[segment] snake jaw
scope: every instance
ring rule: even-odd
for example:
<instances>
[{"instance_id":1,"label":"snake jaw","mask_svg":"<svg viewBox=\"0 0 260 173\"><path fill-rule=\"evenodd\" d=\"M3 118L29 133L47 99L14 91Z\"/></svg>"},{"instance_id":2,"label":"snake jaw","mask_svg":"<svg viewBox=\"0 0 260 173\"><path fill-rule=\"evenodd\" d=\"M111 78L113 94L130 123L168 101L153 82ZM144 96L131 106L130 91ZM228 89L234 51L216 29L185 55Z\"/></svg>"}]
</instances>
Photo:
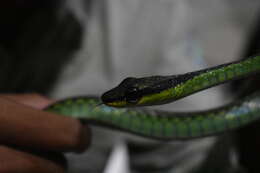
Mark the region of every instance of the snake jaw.
<instances>
[{"instance_id":1,"label":"snake jaw","mask_svg":"<svg viewBox=\"0 0 260 173\"><path fill-rule=\"evenodd\" d=\"M107 106L116 107L124 107L127 103L124 101L119 101L115 102L110 102L106 103Z\"/></svg>"}]
</instances>

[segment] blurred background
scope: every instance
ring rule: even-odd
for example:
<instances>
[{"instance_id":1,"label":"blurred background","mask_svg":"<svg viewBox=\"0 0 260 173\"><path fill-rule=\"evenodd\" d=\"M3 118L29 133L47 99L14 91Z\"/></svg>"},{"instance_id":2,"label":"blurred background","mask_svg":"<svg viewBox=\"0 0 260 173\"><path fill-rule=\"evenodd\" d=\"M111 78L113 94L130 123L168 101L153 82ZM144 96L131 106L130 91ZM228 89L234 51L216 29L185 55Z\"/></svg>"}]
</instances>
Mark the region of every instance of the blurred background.
<instances>
[{"instance_id":1,"label":"blurred background","mask_svg":"<svg viewBox=\"0 0 260 173\"><path fill-rule=\"evenodd\" d=\"M176 74L192 71L240 59L258 53L258 26L260 14L260 0L220 0L216 1L202 0L69 0L45 0L31 1L16 0L8 2L2 6L1 15L1 26L1 30L2 45L0 52L6 65L1 65L7 77L2 76L3 82L9 81L9 85L3 86L2 91L7 92L40 92L56 99L79 95L100 95L107 90L115 86L123 79L130 76L142 76ZM243 138L248 136L247 128L255 131L256 127L246 127L242 132L228 133L224 135L182 142L178 141L167 144L148 140L98 127L92 127L93 139L91 148L82 155L66 154L69 161L69 172L78 173L142 173L159 173L228 172L260 172L257 160L257 136L251 139ZM178 102L156 108L176 111L199 110L215 107L228 103L236 96L235 91L239 90L241 82L232 87L226 85L210 89L183 99ZM19 71L18 75L9 70L13 66ZM245 141L256 146L241 145ZM10 26L16 29L10 30ZM245 150L249 148L253 151Z\"/></svg>"}]
</instances>

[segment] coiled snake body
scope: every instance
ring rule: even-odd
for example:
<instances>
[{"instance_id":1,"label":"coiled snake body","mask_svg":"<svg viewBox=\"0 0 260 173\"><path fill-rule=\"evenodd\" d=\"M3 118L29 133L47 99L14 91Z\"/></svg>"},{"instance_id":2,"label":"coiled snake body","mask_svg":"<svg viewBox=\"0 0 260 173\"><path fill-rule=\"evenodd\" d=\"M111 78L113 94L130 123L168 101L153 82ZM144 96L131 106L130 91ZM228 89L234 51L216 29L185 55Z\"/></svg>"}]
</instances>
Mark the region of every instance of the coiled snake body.
<instances>
[{"instance_id":1,"label":"coiled snake body","mask_svg":"<svg viewBox=\"0 0 260 173\"><path fill-rule=\"evenodd\" d=\"M133 107L168 103L208 88L214 86L236 79L260 72L260 55L240 61L233 62L202 70L179 75L165 76L155 76L140 78L127 78L115 88L102 95L101 99L104 104L100 105L100 99L96 97L81 97L69 98L58 102L45 109L51 111L60 114L80 119L85 122L113 128L143 136L163 140L189 139L206 136L213 135L241 127L260 118L260 91L224 106L209 110L194 112L170 112L153 110L141 108L131 108ZM117 107L128 107L126 108L115 108Z\"/></svg>"}]
</instances>

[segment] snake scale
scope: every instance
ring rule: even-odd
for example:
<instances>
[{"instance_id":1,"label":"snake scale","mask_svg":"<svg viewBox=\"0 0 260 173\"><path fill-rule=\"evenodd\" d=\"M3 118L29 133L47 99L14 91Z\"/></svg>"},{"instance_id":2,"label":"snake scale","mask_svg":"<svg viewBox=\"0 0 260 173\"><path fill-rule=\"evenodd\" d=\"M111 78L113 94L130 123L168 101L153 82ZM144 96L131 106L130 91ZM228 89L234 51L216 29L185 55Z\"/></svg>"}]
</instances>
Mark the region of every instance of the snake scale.
<instances>
[{"instance_id":1,"label":"snake scale","mask_svg":"<svg viewBox=\"0 0 260 173\"><path fill-rule=\"evenodd\" d=\"M162 111L140 108L137 106L143 106L169 103L202 90L230 81L255 74L260 72L260 56L256 56L247 59L217 66L201 70L178 75L164 76L154 76L139 78L128 78L122 81L118 86L103 94L101 98L95 97L78 97L65 99L57 102L49 106L46 110L59 114L80 119L85 123L103 126L123 131L150 138L164 140L191 139L206 136L214 135L238 128L256 120L260 118L260 91L239 100L236 100L229 104L209 110L192 112L172 112ZM101 101L105 103L100 105Z\"/></svg>"}]
</instances>

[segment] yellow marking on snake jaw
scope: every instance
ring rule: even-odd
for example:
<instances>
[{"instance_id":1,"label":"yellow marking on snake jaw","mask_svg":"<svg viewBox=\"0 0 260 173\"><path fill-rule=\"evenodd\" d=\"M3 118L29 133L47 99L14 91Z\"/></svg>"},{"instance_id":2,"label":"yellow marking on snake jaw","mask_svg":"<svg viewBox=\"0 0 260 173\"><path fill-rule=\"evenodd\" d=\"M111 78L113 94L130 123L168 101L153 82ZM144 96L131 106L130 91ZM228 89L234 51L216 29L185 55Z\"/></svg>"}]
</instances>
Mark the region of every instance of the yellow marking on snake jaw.
<instances>
[{"instance_id":1,"label":"yellow marking on snake jaw","mask_svg":"<svg viewBox=\"0 0 260 173\"><path fill-rule=\"evenodd\" d=\"M116 101L114 102L106 103L106 105L114 107L122 107L127 105L126 101Z\"/></svg>"}]
</instances>

